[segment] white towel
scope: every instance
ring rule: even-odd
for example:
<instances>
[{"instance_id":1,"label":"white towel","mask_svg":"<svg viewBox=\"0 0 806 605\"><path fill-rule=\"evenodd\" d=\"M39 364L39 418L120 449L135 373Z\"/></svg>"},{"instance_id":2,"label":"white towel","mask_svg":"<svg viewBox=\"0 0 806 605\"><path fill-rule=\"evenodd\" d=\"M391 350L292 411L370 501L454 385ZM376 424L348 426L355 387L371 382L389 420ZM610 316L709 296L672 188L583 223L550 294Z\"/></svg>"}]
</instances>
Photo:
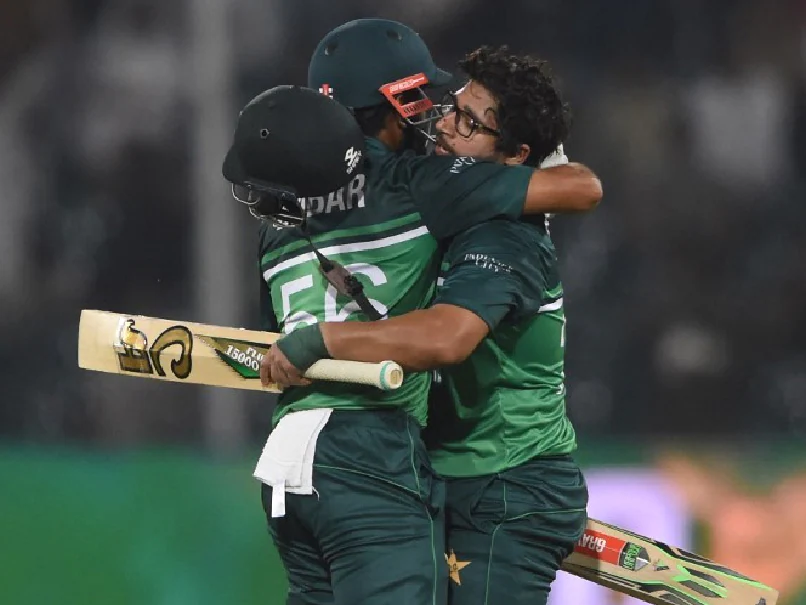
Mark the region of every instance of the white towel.
<instances>
[{"instance_id":1,"label":"white towel","mask_svg":"<svg viewBox=\"0 0 806 605\"><path fill-rule=\"evenodd\" d=\"M288 413L283 416L269 436L253 473L254 477L272 488L272 517L282 517L285 513L285 492L307 495L313 494L312 470L317 440L321 431L327 423L333 410L329 407Z\"/></svg>"}]
</instances>

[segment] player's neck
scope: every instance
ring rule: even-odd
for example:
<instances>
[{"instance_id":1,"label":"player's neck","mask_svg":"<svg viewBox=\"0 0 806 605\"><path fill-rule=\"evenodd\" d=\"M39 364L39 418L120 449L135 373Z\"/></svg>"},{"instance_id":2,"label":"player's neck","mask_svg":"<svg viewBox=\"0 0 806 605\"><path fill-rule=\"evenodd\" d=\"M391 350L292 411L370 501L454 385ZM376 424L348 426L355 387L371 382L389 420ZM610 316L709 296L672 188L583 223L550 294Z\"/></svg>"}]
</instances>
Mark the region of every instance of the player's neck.
<instances>
[{"instance_id":1,"label":"player's neck","mask_svg":"<svg viewBox=\"0 0 806 605\"><path fill-rule=\"evenodd\" d=\"M376 138L388 148L392 151L398 151L402 141L399 131L395 131L387 128L384 128L377 133Z\"/></svg>"}]
</instances>

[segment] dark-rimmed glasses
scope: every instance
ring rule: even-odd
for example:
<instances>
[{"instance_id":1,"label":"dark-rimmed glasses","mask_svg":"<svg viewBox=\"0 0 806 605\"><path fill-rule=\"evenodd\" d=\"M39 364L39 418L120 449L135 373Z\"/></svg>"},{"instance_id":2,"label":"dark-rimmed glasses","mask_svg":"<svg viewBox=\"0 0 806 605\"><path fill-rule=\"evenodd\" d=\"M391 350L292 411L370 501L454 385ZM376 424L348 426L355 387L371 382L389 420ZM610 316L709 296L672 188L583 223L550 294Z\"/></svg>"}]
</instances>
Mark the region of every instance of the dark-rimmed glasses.
<instances>
[{"instance_id":1,"label":"dark-rimmed glasses","mask_svg":"<svg viewBox=\"0 0 806 605\"><path fill-rule=\"evenodd\" d=\"M443 98L440 107L443 118L452 113L455 115L454 122L455 131L464 138L471 138L475 132L486 133L498 137L502 136L499 130L487 126L469 112L459 107L455 93L448 91Z\"/></svg>"}]
</instances>

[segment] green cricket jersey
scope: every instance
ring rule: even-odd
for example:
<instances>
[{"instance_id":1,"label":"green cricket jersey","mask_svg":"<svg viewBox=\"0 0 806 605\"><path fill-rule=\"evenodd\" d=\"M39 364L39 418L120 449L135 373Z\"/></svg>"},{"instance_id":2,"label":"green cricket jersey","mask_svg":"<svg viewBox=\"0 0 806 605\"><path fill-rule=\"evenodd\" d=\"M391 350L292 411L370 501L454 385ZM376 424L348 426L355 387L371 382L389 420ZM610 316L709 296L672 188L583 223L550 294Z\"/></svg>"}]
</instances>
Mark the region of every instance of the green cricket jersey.
<instances>
[{"instance_id":1,"label":"green cricket jersey","mask_svg":"<svg viewBox=\"0 0 806 605\"><path fill-rule=\"evenodd\" d=\"M434 398L429 423L429 442L434 469L446 476L473 476L490 474L517 466L536 456L566 454L576 449L575 431L566 414L564 376L565 319L555 248L544 227L520 222L499 219L470 229L454 238L446 254L447 272L434 304L444 303L463 307L475 313L489 325L491 332L464 363L441 370L448 398Z\"/></svg>"},{"instance_id":2,"label":"green cricket jersey","mask_svg":"<svg viewBox=\"0 0 806 605\"><path fill-rule=\"evenodd\" d=\"M325 196L301 200L308 213L309 235L321 253L345 266L362 282L366 296L381 314L392 317L425 307L432 300L442 255L439 242L474 225L498 216L520 218L532 169L525 167L511 167L459 157L419 156L411 152L392 153L377 139L368 138L364 173L357 174L348 186ZM313 252L298 227L281 228L264 222L260 236L261 304L264 330L290 333L295 327L322 321L364 321L368 319L353 300L340 296L320 272ZM287 411L324 407L339 409L403 408L424 425L426 418L430 373L409 373L400 389L388 392L367 386L321 382L288 390L280 395L275 422Z\"/></svg>"}]
</instances>

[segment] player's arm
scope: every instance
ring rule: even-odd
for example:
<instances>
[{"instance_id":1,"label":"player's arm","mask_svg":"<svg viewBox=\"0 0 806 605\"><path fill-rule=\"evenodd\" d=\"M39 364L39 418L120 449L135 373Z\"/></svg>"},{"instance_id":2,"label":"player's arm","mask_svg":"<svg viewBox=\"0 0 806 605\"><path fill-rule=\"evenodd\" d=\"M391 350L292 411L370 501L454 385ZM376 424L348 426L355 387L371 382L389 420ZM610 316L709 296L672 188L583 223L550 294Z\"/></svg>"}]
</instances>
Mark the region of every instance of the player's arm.
<instances>
[{"instance_id":1,"label":"player's arm","mask_svg":"<svg viewBox=\"0 0 806 605\"><path fill-rule=\"evenodd\" d=\"M489 332L490 326L480 317L470 310L451 304L436 304L428 309L415 311L380 322L329 322L321 326L324 343L330 356L336 359L379 362L392 359L409 371L421 371L456 364L465 360Z\"/></svg>"},{"instance_id":2,"label":"player's arm","mask_svg":"<svg viewBox=\"0 0 806 605\"><path fill-rule=\"evenodd\" d=\"M515 265L524 260L524 247L513 246L513 241L505 237L489 238L489 232L498 233L497 224L484 224L459 236L452 243L447 256L453 259L438 297L431 308L419 310L378 322L331 322L304 327L278 341L276 349L264 360L270 368L262 369L264 380L268 383L277 371L285 377L302 371L324 356L346 360L378 362L393 358L407 370L419 371L460 363L468 357L483 339L518 303L522 291L521 274ZM284 384L299 384L293 381Z\"/></svg>"},{"instance_id":3,"label":"player's arm","mask_svg":"<svg viewBox=\"0 0 806 605\"><path fill-rule=\"evenodd\" d=\"M572 163L544 169L536 169L522 165L512 166L460 157L432 157L412 159L404 178L413 199L417 204L422 219L436 238L444 239L462 232L475 225L497 218L519 219L525 214L564 213L586 211L596 206L602 198L601 183L594 173L582 164Z\"/></svg>"},{"instance_id":4,"label":"player's arm","mask_svg":"<svg viewBox=\"0 0 806 605\"><path fill-rule=\"evenodd\" d=\"M352 361L380 362L393 359L408 371L421 371L459 363L468 357L490 330L490 326L472 311L450 304L437 304L430 308L411 312L404 315L377 322L325 322L302 327L277 341L261 360L260 373L263 386L276 382L282 387L310 384L302 375L309 366L323 357Z\"/></svg>"},{"instance_id":5,"label":"player's arm","mask_svg":"<svg viewBox=\"0 0 806 605\"><path fill-rule=\"evenodd\" d=\"M263 255L276 246L276 240L273 239L274 233L268 222L261 221L258 236L257 264L259 283L259 304L260 330L270 332L280 332L279 322L276 316L269 286L263 276L263 271L261 267Z\"/></svg>"},{"instance_id":6,"label":"player's arm","mask_svg":"<svg viewBox=\"0 0 806 605\"><path fill-rule=\"evenodd\" d=\"M279 323L274 312L272 302L271 293L267 284L261 275L260 277L259 296L260 330L270 332L279 332Z\"/></svg>"},{"instance_id":7,"label":"player's arm","mask_svg":"<svg viewBox=\"0 0 806 605\"><path fill-rule=\"evenodd\" d=\"M259 301L260 329L263 331L276 333L281 331L279 322L275 312L270 288L264 279L261 271L259 269L259 276L260 280L259 289ZM275 371L275 382L282 384L295 384L301 386L311 384L309 380L296 373L289 375L282 371L284 370L278 367ZM260 252L269 245L264 241L266 235L267 226L262 226L260 238L261 242ZM271 358L273 347L269 349L269 354L264 356L264 360L268 363ZM264 386L268 386L270 381L267 379L262 381ZM265 370L261 367L261 379L266 374Z\"/></svg>"},{"instance_id":8,"label":"player's arm","mask_svg":"<svg viewBox=\"0 0 806 605\"><path fill-rule=\"evenodd\" d=\"M530 178L523 206L523 214L529 215L534 214L583 212L593 209L601 200L603 192L600 180L588 167L578 163L569 163L564 165L533 171Z\"/></svg>"},{"instance_id":9,"label":"player's arm","mask_svg":"<svg viewBox=\"0 0 806 605\"><path fill-rule=\"evenodd\" d=\"M452 261L433 307L379 322L323 325L322 332L329 354L335 358L364 361L380 361L392 358L408 370L419 371L457 364L465 360L496 325L517 305L522 292L521 273L515 265L524 258L518 258L529 246L518 246L508 228L510 222L499 220L472 229L454 238L445 256Z\"/></svg>"}]
</instances>

